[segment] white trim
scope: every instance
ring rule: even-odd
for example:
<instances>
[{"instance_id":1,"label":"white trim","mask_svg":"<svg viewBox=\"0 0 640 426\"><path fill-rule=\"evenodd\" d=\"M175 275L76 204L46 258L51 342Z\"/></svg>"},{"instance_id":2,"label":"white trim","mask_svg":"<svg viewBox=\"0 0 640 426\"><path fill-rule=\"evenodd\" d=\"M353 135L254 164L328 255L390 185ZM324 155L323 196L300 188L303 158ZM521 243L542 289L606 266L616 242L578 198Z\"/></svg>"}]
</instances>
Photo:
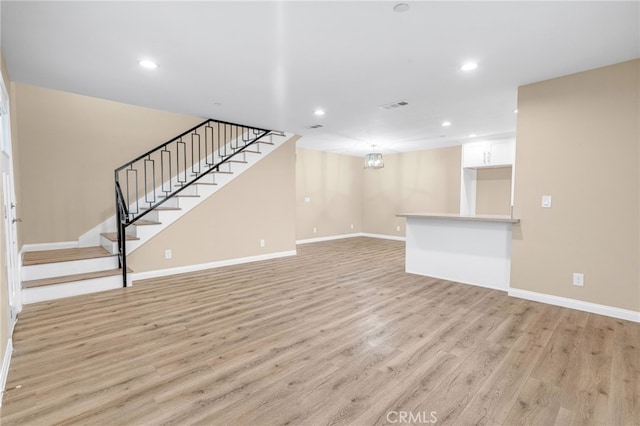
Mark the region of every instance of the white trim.
<instances>
[{"instance_id":1,"label":"white trim","mask_svg":"<svg viewBox=\"0 0 640 426\"><path fill-rule=\"evenodd\" d=\"M365 233L361 233L360 236L365 237L375 238L392 240L399 241L406 241L406 238L401 236L396 236L380 234Z\"/></svg>"},{"instance_id":2,"label":"white trim","mask_svg":"<svg viewBox=\"0 0 640 426\"><path fill-rule=\"evenodd\" d=\"M303 244L319 242L326 241L348 238L358 237L362 236L362 233L352 233L350 234L344 234L329 236L312 238L308 239L298 240L297 239L296 244Z\"/></svg>"},{"instance_id":3,"label":"white trim","mask_svg":"<svg viewBox=\"0 0 640 426\"><path fill-rule=\"evenodd\" d=\"M7 345L2 362L2 366L0 372L0 407L1 407L7 379L8 377L9 370L13 349L12 339L9 337Z\"/></svg>"},{"instance_id":4,"label":"white trim","mask_svg":"<svg viewBox=\"0 0 640 426\"><path fill-rule=\"evenodd\" d=\"M449 281L458 284L469 285L479 287L506 292L508 291L503 288L497 286L493 286L488 284L482 283L481 284L462 281L457 280L453 280L449 278L444 277L440 277L432 275L425 275L424 273L416 272L409 270L405 270L406 273L416 275L422 276L435 279Z\"/></svg>"},{"instance_id":5,"label":"white trim","mask_svg":"<svg viewBox=\"0 0 640 426\"><path fill-rule=\"evenodd\" d=\"M80 247L78 241L68 241L64 242L43 243L29 244L24 244L21 251L23 253L36 251L51 250L59 249L76 248Z\"/></svg>"},{"instance_id":6,"label":"white trim","mask_svg":"<svg viewBox=\"0 0 640 426\"><path fill-rule=\"evenodd\" d=\"M406 237L380 234L364 233L352 233L350 234L342 234L330 236L299 240L296 241L296 244L303 244L319 242L335 240L349 238L364 237L393 240L400 241L406 241Z\"/></svg>"},{"instance_id":7,"label":"white trim","mask_svg":"<svg viewBox=\"0 0 640 426\"><path fill-rule=\"evenodd\" d=\"M619 308L568 298L546 294L524 290L511 288L508 292L509 296L525 299L578 310L607 316L611 317L640 323L640 312Z\"/></svg>"},{"instance_id":8,"label":"white trim","mask_svg":"<svg viewBox=\"0 0 640 426\"><path fill-rule=\"evenodd\" d=\"M296 250L278 252L261 255L226 260L178 267L164 269L144 272L132 273L128 274L133 281L161 277L165 276L198 271L253 262L274 259L283 257L294 256L297 254Z\"/></svg>"}]
</instances>

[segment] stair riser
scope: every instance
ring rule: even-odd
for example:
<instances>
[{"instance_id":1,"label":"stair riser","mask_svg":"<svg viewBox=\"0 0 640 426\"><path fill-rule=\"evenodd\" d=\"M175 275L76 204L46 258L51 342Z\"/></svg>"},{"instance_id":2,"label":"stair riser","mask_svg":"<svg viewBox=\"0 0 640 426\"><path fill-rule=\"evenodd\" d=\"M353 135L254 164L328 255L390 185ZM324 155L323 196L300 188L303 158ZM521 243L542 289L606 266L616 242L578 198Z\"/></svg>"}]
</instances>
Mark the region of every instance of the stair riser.
<instances>
[{"instance_id":1,"label":"stair riser","mask_svg":"<svg viewBox=\"0 0 640 426\"><path fill-rule=\"evenodd\" d=\"M34 303L81 295L122 288L122 275L104 277L67 283L24 289L22 291L22 302L24 305ZM129 274L129 281L128 286L131 286L131 279Z\"/></svg>"},{"instance_id":2,"label":"stair riser","mask_svg":"<svg viewBox=\"0 0 640 426\"><path fill-rule=\"evenodd\" d=\"M64 262L51 263L38 265L22 266L22 281L27 281L66 275L94 272L118 268L118 261L117 257L112 256Z\"/></svg>"}]
</instances>

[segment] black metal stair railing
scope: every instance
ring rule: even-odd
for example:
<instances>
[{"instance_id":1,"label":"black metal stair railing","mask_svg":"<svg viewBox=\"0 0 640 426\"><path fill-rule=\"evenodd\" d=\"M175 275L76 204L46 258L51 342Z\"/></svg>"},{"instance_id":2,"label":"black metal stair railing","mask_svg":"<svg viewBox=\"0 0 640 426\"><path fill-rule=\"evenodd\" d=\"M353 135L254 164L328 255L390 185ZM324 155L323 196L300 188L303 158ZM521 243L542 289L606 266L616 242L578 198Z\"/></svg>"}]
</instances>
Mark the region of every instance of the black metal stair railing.
<instances>
[{"instance_id":1,"label":"black metal stair railing","mask_svg":"<svg viewBox=\"0 0 640 426\"><path fill-rule=\"evenodd\" d=\"M194 127L114 170L115 178L116 208L119 265L123 275L123 286L127 286L126 241L126 228L161 206L184 190L207 176L220 171L220 166L236 161L235 157L247 152L249 147L258 143L266 136L275 133L269 130L210 119Z\"/></svg>"}]
</instances>

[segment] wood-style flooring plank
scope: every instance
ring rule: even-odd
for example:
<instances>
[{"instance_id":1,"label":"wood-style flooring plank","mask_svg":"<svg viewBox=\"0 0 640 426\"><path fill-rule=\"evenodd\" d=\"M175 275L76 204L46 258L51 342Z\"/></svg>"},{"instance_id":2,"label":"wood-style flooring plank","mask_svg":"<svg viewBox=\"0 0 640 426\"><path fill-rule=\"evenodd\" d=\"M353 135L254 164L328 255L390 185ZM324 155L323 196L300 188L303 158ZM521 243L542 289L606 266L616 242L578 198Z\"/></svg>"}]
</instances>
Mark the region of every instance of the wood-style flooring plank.
<instances>
[{"instance_id":1,"label":"wood-style flooring plank","mask_svg":"<svg viewBox=\"0 0 640 426\"><path fill-rule=\"evenodd\" d=\"M640 324L508 297L504 292L404 273L404 243L366 238L353 238L298 246L297 256L134 282L134 287L28 305L20 315L13 338L14 352L0 416L3 425L103 424L310 425L369 425L394 423L393 412L413 413L413 424L434 413L438 424L479 424L492 425L531 424L640 424Z\"/></svg>"}]
</instances>

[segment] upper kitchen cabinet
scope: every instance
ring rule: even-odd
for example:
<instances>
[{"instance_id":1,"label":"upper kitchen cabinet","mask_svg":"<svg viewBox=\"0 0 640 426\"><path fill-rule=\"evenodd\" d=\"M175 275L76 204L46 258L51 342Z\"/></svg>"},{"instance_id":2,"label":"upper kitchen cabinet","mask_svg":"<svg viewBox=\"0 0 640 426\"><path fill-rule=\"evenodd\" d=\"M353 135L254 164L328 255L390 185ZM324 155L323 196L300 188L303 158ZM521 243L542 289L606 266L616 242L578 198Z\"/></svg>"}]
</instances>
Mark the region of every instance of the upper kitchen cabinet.
<instances>
[{"instance_id":1,"label":"upper kitchen cabinet","mask_svg":"<svg viewBox=\"0 0 640 426\"><path fill-rule=\"evenodd\" d=\"M471 168L494 167L508 166L514 164L515 150L515 141L509 139L505 140L486 141L463 144L462 149L463 158L462 163L464 168Z\"/></svg>"}]
</instances>

